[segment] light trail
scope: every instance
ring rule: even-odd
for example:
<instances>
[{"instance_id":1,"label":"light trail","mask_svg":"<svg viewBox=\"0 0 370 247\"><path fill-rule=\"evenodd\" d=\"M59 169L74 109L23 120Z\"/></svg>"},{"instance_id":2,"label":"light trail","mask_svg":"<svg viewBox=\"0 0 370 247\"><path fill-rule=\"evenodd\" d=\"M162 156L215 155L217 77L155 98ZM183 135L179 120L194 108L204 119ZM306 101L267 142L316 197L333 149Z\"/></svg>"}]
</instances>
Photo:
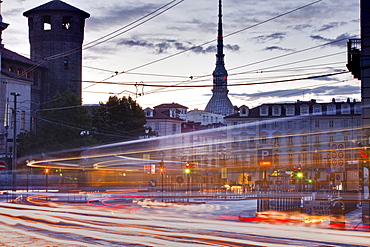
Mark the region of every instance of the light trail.
<instances>
[{"instance_id":1,"label":"light trail","mask_svg":"<svg viewBox=\"0 0 370 247\"><path fill-rule=\"evenodd\" d=\"M215 217L208 217L210 212L201 210L207 210L213 205L197 205L160 208L145 208L132 214L133 210L122 209L115 207L108 207L110 203L104 208L91 207L80 204L74 206L58 204L54 207L4 203L0 203L1 210L0 219L0 228L10 227L12 234L26 234L34 237L41 242L68 244L75 246L112 246L126 244L150 246L262 246L321 246L325 245L336 246L367 246L370 237L367 232L333 230L320 227L307 227L298 224L290 225L259 223L261 224L249 223ZM103 198L102 200L115 200L119 197ZM197 215L191 213L198 210ZM129 196L125 198L135 198Z\"/></svg>"}]
</instances>

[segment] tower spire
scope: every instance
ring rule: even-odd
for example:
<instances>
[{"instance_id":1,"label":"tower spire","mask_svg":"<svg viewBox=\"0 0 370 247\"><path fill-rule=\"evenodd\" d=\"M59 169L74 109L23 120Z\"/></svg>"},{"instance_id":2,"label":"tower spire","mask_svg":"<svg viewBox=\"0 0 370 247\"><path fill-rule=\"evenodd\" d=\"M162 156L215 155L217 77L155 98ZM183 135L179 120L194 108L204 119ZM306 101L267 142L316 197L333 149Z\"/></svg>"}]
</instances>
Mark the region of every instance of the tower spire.
<instances>
[{"instance_id":1,"label":"tower spire","mask_svg":"<svg viewBox=\"0 0 370 247\"><path fill-rule=\"evenodd\" d=\"M227 80L228 74L225 68L223 48L224 48L223 41L223 34L222 11L222 0L219 0L218 17L218 27L217 46L216 63L216 67L213 73L213 88L212 90L213 94L204 111L226 116L234 113L234 108L231 102L228 97Z\"/></svg>"},{"instance_id":2,"label":"tower spire","mask_svg":"<svg viewBox=\"0 0 370 247\"><path fill-rule=\"evenodd\" d=\"M217 52L216 56L217 58L216 65L224 65L223 42L223 36L222 11L222 0L219 0L219 5L218 24L218 28L217 47Z\"/></svg>"}]
</instances>

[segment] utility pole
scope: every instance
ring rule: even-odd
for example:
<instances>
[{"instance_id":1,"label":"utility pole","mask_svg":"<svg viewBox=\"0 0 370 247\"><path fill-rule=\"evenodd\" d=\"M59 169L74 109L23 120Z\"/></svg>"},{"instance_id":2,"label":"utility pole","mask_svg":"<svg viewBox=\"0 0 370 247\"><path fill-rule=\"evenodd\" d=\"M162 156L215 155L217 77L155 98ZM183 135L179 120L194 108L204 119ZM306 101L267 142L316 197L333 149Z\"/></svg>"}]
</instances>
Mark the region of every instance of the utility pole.
<instances>
[{"instance_id":1,"label":"utility pole","mask_svg":"<svg viewBox=\"0 0 370 247\"><path fill-rule=\"evenodd\" d=\"M13 127L13 144L12 167L12 190L15 191L16 191L16 178L17 160L16 162L17 156L17 141L16 143L17 135L17 97L21 95L19 93L11 92L11 96L12 94L14 97L13 119L14 122Z\"/></svg>"}]
</instances>

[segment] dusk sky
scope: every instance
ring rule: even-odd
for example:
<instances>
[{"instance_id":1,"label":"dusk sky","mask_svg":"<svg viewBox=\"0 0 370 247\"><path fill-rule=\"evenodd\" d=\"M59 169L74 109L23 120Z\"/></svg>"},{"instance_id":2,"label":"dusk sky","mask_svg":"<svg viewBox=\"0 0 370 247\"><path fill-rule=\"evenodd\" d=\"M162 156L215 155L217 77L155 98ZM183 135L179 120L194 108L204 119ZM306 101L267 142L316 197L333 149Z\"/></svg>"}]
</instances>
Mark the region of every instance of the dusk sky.
<instances>
[{"instance_id":1,"label":"dusk sky","mask_svg":"<svg viewBox=\"0 0 370 247\"><path fill-rule=\"evenodd\" d=\"M217 28L218 0L108 0L104 1L67 0L63 1L92 15L86 21L83 59L83 104L96 104L100 101L107 101L110 95L131 96L144 108L166 103L179 103L191 109L204 109L212 94L212 73L215 67L215 61ZM229 74L228 80L229 98L235 106L245 105L253 107L263 103L288 102L315 99L320 102L327 102L334 98L338 101L349 99L360 101L360 82L349 73L336 74L346 71L347 53L346 45L349 38L359 38L359 0L265 0L261 1L241 0L223 0L224 50L226 68ZM22 13L47 2L47 0L4 0L2 7L3 22L11 24L3 33L3 43L6 48L25 56L29 57L29 50L27 18ZM169 5L152 14L151 13L167 4Z\"/></svg>"}]
</instances>

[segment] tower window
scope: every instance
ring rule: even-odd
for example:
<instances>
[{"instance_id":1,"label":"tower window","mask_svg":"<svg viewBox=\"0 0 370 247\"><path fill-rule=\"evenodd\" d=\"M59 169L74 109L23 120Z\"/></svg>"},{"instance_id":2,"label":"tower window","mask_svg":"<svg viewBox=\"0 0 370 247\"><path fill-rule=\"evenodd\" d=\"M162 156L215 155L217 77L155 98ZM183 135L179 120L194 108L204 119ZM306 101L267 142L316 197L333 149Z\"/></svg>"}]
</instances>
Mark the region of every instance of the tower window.
<instances>
[{"instance_id":1,"label":"tower window","mask_svg":"<svg viewBox=\"0 0 370 247\"><path fill-rule=\"evenodd\" d=\"M71 23L72 17L70 16L63 16L62 29L67 30L71 29Z\"/></svg>"},{"instance_id":2,"label":"tower window","mask_svg":"<svg viewBox=\"0 0 370 247\"><path fill-rule=\"evenodd\" d=\"M44 16L42 17L43 21L42 25L43 30L51 30L52 28L51 21L51 17L49 16Z\"/></svg>"}]
</instances>

